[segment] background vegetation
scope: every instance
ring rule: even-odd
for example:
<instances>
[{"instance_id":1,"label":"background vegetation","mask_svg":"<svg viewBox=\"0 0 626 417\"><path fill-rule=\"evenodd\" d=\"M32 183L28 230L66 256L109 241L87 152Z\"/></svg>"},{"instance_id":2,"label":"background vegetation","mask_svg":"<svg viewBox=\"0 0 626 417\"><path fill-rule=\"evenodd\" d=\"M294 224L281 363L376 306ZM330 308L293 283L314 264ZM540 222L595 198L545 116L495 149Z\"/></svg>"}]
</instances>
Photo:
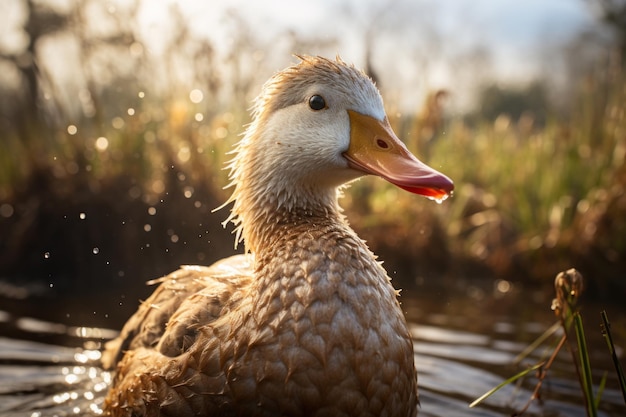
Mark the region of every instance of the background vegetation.
<instances>
[{"instance_id":1,"label":"background vegetation","mask_svg":"<svg viewBox=\"0 0 626 417\"><path fill-rule=\"evenodd\" d=\"M27 294L52 292L113 293L134 299L145 290L141 283L185 263L209 263L233 252L231 232L220 227L227 211L211 212L226 199L224 161L249 117L246 111L261 82L273 72L266 54L275 40L260 40L237 11L228 11L223 17L230 27L227 48L191 33L177 7L170 8L171 34L157 57L137 34L138 1L123 9L104 2L80 1L59 9L46 2L22 1L26 19L20 23L25 41L13 49L4 44L0 49L0 292L4 297L19 298ZM379 82L397 133L420 158L454 178L457 188L454 197L438 206L371 178L353 184L342 203L352 224L382 258L400 286L405 287L437 277L498 277L534 285L550 284L555 273L573 266L594 279L590 292L624 295L626 288L623 273L626 269L626 65L625 1L593 1L598 16L597 32L582 33L567 44L569 61L560 75L566 75L564 86L556 88L550 71L524 85L509 86L477 81L477 105L452 115L445 108L454 91L435 89L424 95L424 104L414 111L403 111L378 76L371 54L378 25L364 23L365 67ZM316 39L287 31L280 38L292 52L326 51L335 45L333 39ZM47 43L61 37L72 52L71 71L56 74L46 62L55 59ZM474 51L474 70L482 68L479 51ZM62 78L72 79L79 88L65 88ZM104 23L94 30L93 19Z\"/></svg>"}]
</instances>

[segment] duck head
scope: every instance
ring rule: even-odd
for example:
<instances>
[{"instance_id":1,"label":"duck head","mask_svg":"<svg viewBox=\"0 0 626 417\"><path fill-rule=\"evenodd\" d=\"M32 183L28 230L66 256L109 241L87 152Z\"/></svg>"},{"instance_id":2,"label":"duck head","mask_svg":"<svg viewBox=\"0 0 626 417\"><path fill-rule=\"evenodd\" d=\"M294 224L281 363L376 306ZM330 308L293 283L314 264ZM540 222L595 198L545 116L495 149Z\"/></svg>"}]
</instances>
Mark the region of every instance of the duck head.
<instances>
[{"instance_id":1,"label":"duck head","mask_svg":"<svg viewBox=\"0 0 626 417\"><path fill-rule=\"evenodd\" d=\"M265 212L283 208L289 211L295 209L313 210L318 207L326 209L336 207L337 187L367 174L376 175L403 189L441 201L453 192L453 183L449 178L426 165L413 156L393 132L385 112L380 94L370 78L360 71L338 59L334 61L319 57L299 56L300 62L274 75L264 86L253 107L253 120L237 148L235 157L231 163L231 180L235 190L230 200L235 202L230 218L238 227L246 229L246 212L255 207ZM257 210L254 217L261 215Z\"/></svg>"}]
</instances>

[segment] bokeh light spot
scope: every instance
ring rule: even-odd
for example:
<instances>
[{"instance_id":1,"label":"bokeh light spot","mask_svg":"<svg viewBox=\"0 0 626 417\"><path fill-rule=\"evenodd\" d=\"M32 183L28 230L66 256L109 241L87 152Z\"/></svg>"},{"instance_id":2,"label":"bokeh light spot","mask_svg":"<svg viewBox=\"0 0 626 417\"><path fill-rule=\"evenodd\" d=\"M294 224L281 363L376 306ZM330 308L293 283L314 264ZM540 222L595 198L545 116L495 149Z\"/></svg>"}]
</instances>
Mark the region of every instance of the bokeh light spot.
<instances>
[{"instance_id":1,"label":"bokeh light spot","mask_svg":"<svg viewBox=\"0 0 626 417\"><path fill-rule=\"evenodd\" d=\"M193 89L190 93L189 95L189 99L190 99L192 103L198 104L198 103L202 102L203 98L203 94L201 90L197 89Z\"/></svg>"},{"instance_id":2,"label":"bokeh light spot","mask_svg":"<svg viewBox=\"0 0 626 417\"><path fill-rule=\"evenodd\" d=\"M99 137L96 141L95 144L95 146L97 150L102 152L106 150L108 148L109 144L109 142L107 138L103 137Z\"/></svg>"}]
</instances>

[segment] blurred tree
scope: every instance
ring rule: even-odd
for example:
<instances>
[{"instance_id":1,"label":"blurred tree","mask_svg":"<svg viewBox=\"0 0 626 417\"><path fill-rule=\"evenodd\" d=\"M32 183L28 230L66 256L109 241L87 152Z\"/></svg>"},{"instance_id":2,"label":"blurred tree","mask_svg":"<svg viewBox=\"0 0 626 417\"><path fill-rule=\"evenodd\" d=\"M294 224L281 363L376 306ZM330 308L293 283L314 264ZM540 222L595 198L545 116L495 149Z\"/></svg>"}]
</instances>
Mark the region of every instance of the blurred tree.
<instances>
[{"instance_id":1,"label":"blurred tree","mask_svg":"<svg viewBox=\"0 0 626 417\"><path fill-rule=\"evenodd\" d=\"M24 49L20 51L0 51L0 59L11 64L18 70L21 80L21 91L18 95L18 106L12 105L8 106L14 114L8 119L13 121L11 128L18 131L18 135L25 139L31 136L28 132L37 130L44 116L43 111L42 99L43 85L50 85L51 81L40 67L39 47L42 40L50 35L67 28L69 20L66 14L58 11L45 4L31 0L25 0L24 5L26 16L22 28L27 38L27 42ZM13 100L5 95L5 99Z\"/></svg>"},{"instance_id":2,"label":"blurred tree","mask_svg":"<svg viewBox=\"0 0 626 417\"><path fill-rule=\"evenodd\" d=\"M615 32L616 36L617 47L622 64L626 63L626 0L588 0L594 8L598 10L601 20Z\"/></svg>"},{"instance_id":3,"label":"blurred tree","mask_svg":"<svg viewBox=\"0 0 626 417\"><path fill-rule=\"evenodd\" d=\"M529 114L533 116L534 120L541 123L545 121L545 114L548 108L548 100L545 85L540 81L536 81L524 88L504 88L497 85L490 85L484 88L479 95L479 102L481 106L480 112L481 116L493 121L500 115L505 114L517 121L523 114Z\"/></svg>"},{"instance_id":4,"label":"blurred tree","mask_svg":"<svg viewBox=\"0 0 626 417\"><path fill-rule=\"evenodd\" d=\"M126 3L124 8L113 8L107 3L91 0L78 1L72 13L72 36L78 45L76 58L77 66L77 92L80 99L69 103L69 107L79 102L82 116L88 119L93 119L92 127L99 128L103 126L107 117L118 113L121 100L113 94L121 91L128 96L129 88L122 88L121 80L126 79L139 84L144 80L141 70L145 66L145 56L139 51L143 51L143 47L136 37L135 30L140 1L136 0ZM110 88L117 85L118 90ZM67 109L72 113L74 109Z\"/></svg>"},{"instance_id":5,"label":"blurred tree","mask_svg":"<svg viewBox=\"0 0 626 417\"><path fill-rule=\"evenodd\" d=\"M230 88L228 92L230 104L237 108L246 108L249 102L256 94L259 86L267 76L259 71L259 62L263 57L263 49L272 48L268 45L261 45L259 36L255 33L255 29L249 23L241 12L234 8L228 8L225 13L224 19L230 26L229 34L230 40L229 48L224 59L220 64L223 70L223 74L228 78L228 84Z\"/></svg>"}]
</instances>

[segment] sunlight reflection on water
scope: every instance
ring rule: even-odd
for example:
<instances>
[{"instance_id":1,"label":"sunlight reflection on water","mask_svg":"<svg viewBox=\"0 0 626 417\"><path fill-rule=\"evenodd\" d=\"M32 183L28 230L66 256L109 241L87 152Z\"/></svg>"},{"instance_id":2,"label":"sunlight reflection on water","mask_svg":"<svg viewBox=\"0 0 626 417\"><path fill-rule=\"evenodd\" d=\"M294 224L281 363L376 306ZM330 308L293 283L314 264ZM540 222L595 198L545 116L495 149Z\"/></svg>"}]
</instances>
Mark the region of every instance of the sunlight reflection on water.
<instances>
[{"instance_id":1,"label":"sunlight reflection on water","mask_svg":"<svg viewBox=\"0 0 626 417\"><path fill-rule=\"evenodd\" d=\"M408 311L410 331L414 340L421 398L420 416L479 416L492 417L509 415L522 407L530 397L536 381L532 376L520 385L509 385L477 407L470 409L467 404L520 370L511 365L516 356L528 343L549 326L534 320L513 320L502 315L494 315L489 323L487 315L479 321L443 310L428 309L428 313L415 313L414 305L424 309L425 301L405 298L403 304ZM4 417L98 416L103 413L102 407L105 396L113 375L100 367L101 350L104 342L116 336L119 332L110 329L84 326L74 326L26 317L12 317L11 313L0 311L0 323L11 337L0 337L0 414ZM526 416L586 416L569 356L560 354L555 363L554 374L548 380L549 389L541 402L533 403ZM617 390L606 388L602 400L608 410L599 412L600 417L624 416L626 409ZM519 334L527 334L529 338L518 340ZM46 343L47 337L53 338L54 342ZM478 327L468 325L479 323Z\"/></svg>"}]
</instances>

